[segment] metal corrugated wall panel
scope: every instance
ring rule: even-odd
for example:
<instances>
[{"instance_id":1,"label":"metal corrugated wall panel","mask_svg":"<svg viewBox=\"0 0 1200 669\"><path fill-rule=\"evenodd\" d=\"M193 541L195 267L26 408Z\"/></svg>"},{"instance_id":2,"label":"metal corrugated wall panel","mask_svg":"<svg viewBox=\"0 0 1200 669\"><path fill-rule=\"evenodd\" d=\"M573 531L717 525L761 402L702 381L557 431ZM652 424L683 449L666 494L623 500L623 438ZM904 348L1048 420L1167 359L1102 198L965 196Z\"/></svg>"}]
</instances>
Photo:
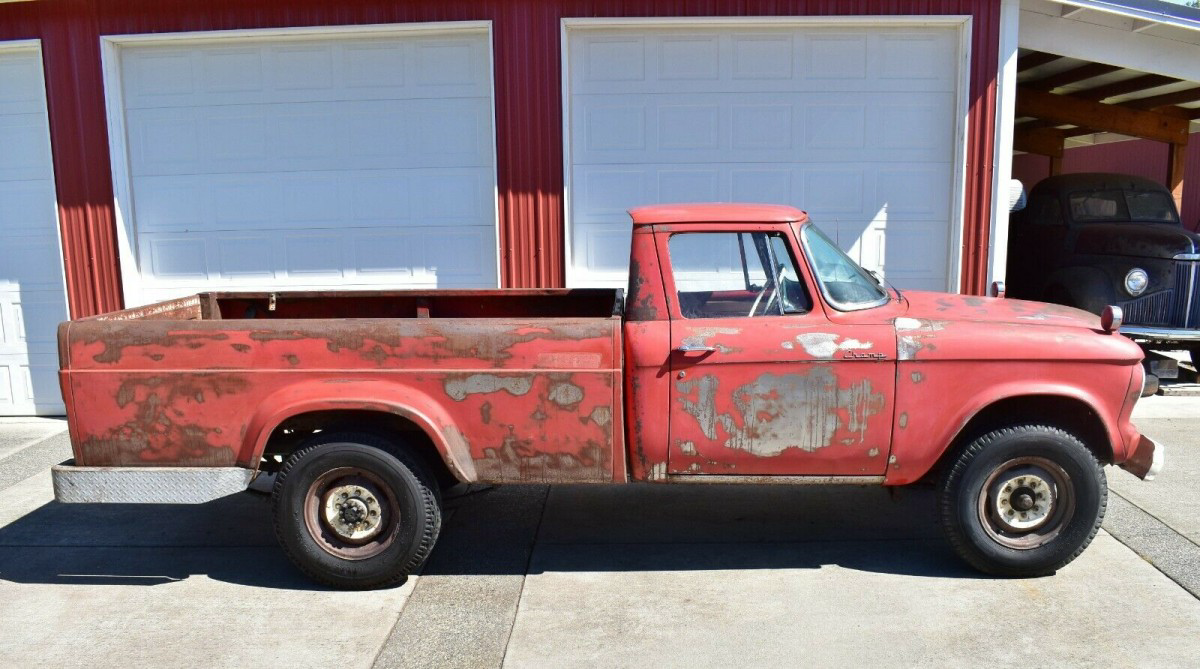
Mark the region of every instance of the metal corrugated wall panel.
<instances>
[{"instance_id":1,"label":"metal corrugated wall panel","mask_svg":"<svg viewBox=\"0 0 1200 669\"><path fill-rule=\"evenodd\" d=\"M98 39L98 35L301 26L468 20L493 20L495 77L499 236L502 284L507 287L562 286L564 279L563 161L560 22L563 17L853 15L973 15L970 78L970 114L968 119L962 289L981 293L985 282L992 157L999 0L870 0L852 3L833 0L640 0L476 0L438 1L218 0L202 3L179 0L45 0L6 7L0 17L0 39L23 30L45 40L55 158L72 315L80 316L121 307Z\"/></svg>"}]
</instances>

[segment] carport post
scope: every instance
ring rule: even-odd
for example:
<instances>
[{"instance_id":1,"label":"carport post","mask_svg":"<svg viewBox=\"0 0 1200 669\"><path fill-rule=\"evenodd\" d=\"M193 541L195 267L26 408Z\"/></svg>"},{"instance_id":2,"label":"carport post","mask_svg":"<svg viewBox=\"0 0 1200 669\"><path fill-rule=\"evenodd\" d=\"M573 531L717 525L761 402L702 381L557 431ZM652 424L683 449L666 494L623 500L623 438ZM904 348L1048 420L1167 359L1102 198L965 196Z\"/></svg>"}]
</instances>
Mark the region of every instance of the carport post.
<instances>
[{"instance_id":1,"label":"carport post","mask_svg":"<svg viewBox=\"0 0 1200 669\"><path fill-rule=\"evenodd\" d=\"M1167 180L1167 186L1171 191L1178 211L1182 211L1183 205L1184 174L1185 170L1187 143L1170 143L1168 151Z\"/></svg>"}]
</instances>

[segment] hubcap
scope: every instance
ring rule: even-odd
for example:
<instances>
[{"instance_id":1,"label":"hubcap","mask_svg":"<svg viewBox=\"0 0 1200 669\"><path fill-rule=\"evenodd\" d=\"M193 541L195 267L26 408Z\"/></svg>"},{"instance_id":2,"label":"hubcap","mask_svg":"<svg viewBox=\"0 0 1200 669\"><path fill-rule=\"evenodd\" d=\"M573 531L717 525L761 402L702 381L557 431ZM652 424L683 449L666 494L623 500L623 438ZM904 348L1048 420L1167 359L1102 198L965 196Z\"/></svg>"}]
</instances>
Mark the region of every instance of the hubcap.
<instances>
[{"instance_id":1,"label":"hubcap","mask_svg":"<svg viewBox=\"0 0 1200 669\"><path fill-rule=\"evenodd\" d=\"M311 484L306 496L304 519L309 533L322 549L341 559L360 560L378 555L395 541L401 522L400 510L394 493L381 477L370 471L356 467L341 467L326 471Z\"/></svg>"},{"instance_id":2,"label":"hubcap","mask_svg":"<svg viewBox=\"0 0 1200 669\"><path fill-rule=\"evenodd\" d=\"M353 485L340 485L329 490L325 497L323 521L340 539L356 543L366 541L377 535L382 527L382 516L378 498L368 487Z\"/></svg>"},{"instance_id":3,"label":"hubcap","mask_svg":"<svg viewBox=\"0 0 1200 669\"><path fill-rule=\"evenodd\" d=\"M1071 520L1075 509L1074 488L1070 477L1061 466L1047 458L1030 456L1012 459L995 468L979 490L978 510L983 529L998 543L1009 548L1024 550L1033 549L1054 539Z\"/></svg>"},{"instance_id":4,"label":"hubcap","mask_svg":"<svg viewBox=\"0 0 1200 669\"><path fill-rule=\"evenodd\" d=\"M1038 473L1034 467L1026 467L1016 470L1011 470L992 485L991 497L994 501L994 512L998 523L1010 531L1027 531L1043 525L1050 517L1054 509L1056 496L1055 487Z\"/></svg>"}]
</instances>

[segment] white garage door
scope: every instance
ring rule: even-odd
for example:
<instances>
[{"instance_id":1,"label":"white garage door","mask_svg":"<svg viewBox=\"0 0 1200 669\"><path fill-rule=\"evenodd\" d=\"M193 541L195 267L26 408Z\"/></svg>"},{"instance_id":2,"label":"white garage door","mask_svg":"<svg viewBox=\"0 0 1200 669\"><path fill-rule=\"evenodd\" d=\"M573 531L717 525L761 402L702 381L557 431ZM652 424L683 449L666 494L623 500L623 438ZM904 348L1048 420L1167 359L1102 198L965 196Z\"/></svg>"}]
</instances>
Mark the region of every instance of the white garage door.
<instances>
[{"instance_id":1,"label":"white garage door","mask_svg":"<svg viewBox=\"0 0 1200 669\"><path fill-rule=\"evenodd\" d=\"M0 44L0 415L63 414L63 408L57 380L56 326L67 317L67 313L41 55L37 46L14 48Z\"/></svg>"},{"instance_id":2,"label":"white garage door","mask_svg":"<svg viewBox=\"0 0 1200 669\"><path fill-rule=\"evenodd\" d=\"M940 25L882 27L857 25L779 26L569 28L568 94L569 98L570 280L573 285L624 285L631 228L625 211L632 206L652 203L723 201L790 204L804 209L857 260L902 287L943 290L951 286L953 249L959 215L954 209L959 182L956 167L961 52L959 22Z\"/></svg>"},{"instance_id":3,"label":"white garage door","mask_svg":"<svg viewBox=\"0 0 1200 669\"><path fill-rule=\"evenodd\" d=\"M300 36L285 33L200 41L178 37L151 43L117 41L125 151L115 145L115 172L124 189L125 228L136 263L126 261L127 302L142 303L204 289L474 287L495 286L497 278L493 113L489 37L485 26L466 30Z\"/></svg>"}]
</instances>

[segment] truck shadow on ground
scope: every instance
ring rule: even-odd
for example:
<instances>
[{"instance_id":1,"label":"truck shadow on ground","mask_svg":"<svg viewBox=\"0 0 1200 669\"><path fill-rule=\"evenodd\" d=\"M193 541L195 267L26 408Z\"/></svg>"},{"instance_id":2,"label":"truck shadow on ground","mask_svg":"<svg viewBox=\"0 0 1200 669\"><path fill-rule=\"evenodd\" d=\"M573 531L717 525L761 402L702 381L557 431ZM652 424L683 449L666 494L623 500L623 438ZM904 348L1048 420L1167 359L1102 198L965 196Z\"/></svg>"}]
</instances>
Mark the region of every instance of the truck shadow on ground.
<instances>
[{"instance_id":1,"label":"truck shadow on ground","mask_svg":"<svg viewBox=\"0 0 1200 669\"><path fill-rule=\"evenodd\" d=\"M422 574L428 576L570 572L815 569L834 565L849 569L923 577L979 578L954 555L937 528L931 491L903 489L895 500L881 488L758 486L460 486L448 492L442 535ZM219 581L270 588L321 590L290 565L274 539L268 497L246 492L201 505L68 505L50 502L0 529L0 579L18 583L156 585L204 575Z\"/></svg>"}]
</instances>

